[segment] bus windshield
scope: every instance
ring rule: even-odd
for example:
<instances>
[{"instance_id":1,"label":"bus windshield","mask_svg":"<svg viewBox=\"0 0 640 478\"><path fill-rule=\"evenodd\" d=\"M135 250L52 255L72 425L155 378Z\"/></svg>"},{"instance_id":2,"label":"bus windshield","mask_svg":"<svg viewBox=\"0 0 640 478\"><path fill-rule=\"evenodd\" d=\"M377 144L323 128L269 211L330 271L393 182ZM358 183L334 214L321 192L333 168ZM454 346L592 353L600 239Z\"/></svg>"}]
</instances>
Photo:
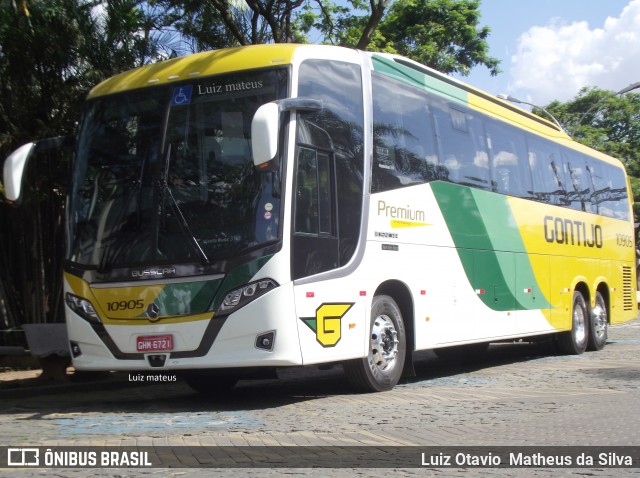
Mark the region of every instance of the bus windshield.
<instances>
[{"instance_id":1,"label":"bus windshield","mask_svg":"<svg viewBox=\"0 0 640 478\"><path fill-rule=\"evenodd\" d=\"M260 105L283 97L286 93L286 70L278 69L202 79L189 83L147 88L98 98L88 104L80 130L70 203L70 238L69 259L76 264L101 270L147 264L207 263L278 239L279 200L276 173L260 173L254 168L250 146L250 126L254 113Z\"/></svg>"}]
</instances>

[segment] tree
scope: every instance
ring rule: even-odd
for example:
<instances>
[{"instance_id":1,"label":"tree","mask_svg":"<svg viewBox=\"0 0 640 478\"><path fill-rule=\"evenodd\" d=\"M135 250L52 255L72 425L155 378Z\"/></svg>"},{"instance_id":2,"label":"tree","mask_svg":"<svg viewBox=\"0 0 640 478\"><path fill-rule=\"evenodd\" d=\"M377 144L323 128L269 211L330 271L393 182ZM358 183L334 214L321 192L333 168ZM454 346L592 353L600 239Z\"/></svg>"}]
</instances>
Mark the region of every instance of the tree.
<instances>
[{"instance_id":1,"label":"tree","mask_svg":"<svg viewBox=\"0 0 640 478\"><path fill-rule=\"evenodd\" d=\"M10 1L3 0L0 11L0 92L0 153L8 154L9 149L34 138L50 136L61 131L72 131L77 117L69 111L77 112L81 101L76 94L82 75L79 55L83 35L78 18L86 13L87 8L78 5L71 1L53 2L30 2L28 10L23 1L20 8L13 8Z\"/></svg>"},{"instance_id":2,"label":"tree","mask_svg":"<svg viewBox=\"0 0 640 478\"><path fill-rule=\"evenodd\" d=\"M91 6L70 0L55 2L21 2L17 4L4 0L0 9L0 135L0 154L5 155L20 144L36 139L74 131L83 98L79 93L88 89L84 77L86 70L81 54ZM60 189L59 175L65 164L46 161L41 164L33 164L27 171L30 196L19 210L0 203L0 271L0 295L1 329L16 330L22 323L58 322L62 320L61 297L62 224L64 224L64 190ZM0 343L14 343L13 334L9 333L0 336Z\"/></svg>"},{"instance_id":3,"label":"tree","mask_svg":"<svg viewBox=\"0 0 640 478\"><path fill-rule=\"evenodd\" d=\"M480 17L478 0L433 0L429 1L415 0L398 0L392 4L380 27L380 32L385 41L390 43L398 53L446 73L457 72L466 76L475 65L485 65L493 75L499 74L498 60L489 56L487 38L490 32L489 26L478 27Z\"/></svg>"},{"instance_id":4,"label":"tree","mask_svg":"<svg viewBox=\"0 0 640 478\"><path fill-rule=\"evenodd\" d=\"M20 1L0 0L0 154L4 157L19 145L37 139L74 133L84 100L91 86L117 72L173 55L173 49L162 42L168 39L161 30L166 24L166 14L135 0L109 0L105 2L81 0L24 0ZM23 323L49 323L62 321L62 278L64 206L68 177L68 157L49 156L30 162L25 174L25 198L20 208L12 208L0 201L0 330L16 330ZM13 342L9 334L0 334L0 344Z\"/></svg>"},{"instance_id":5,"label":"tree","mask_svg":"<svg viewBox=\"0 0 640 478\"><path fill-rule=\"evenodd\" d=\"M187 52L197 52L242 45L236 38L236 34L244 38L245 33L251 30L251 16L247 14L248 8L241 8L239 2L236 3L237 7L229 5L229 13L239 26L240 31L235 34L225 24L219 12L212 1L186 0L179 1L167 0L150 0L150 5L166 12L167 21L181 39ZM264 25L256 25L255 29L248 34L257 42L267 42Z\"/></svg>"},{"instance_id":6,"label":"tree","mask_svg":"<svg viewBox=\"0 0 640 478\"><path fill-rule=\"evenodd\" d=\"M187 41L196 47L195 51L218 48L268 43L304 42L305 38L299 35L296 20L296 11L306 0L206 0L202 1L190 0L150 0L150 5L183 12L175 18L174 25Z\"/></svg>"},{"instance_id":7,"label":"tree","mask_svg":"<svg viewBox=\"0 0 640 478\"><path fill-rule=\"evenodd\" d=\"M325 42L350 47L401 54L445 73L458 72L466 76L474 66L485 65L493 75L499 73L499 61L489 56L487 38L490 33L489 27L478 27L480 17L478 0L398 0L392 1L370 0L368 10L362 0L350 0L350 8L337 6L324 0L316 0L305 5L306 11L298 16L302 31L309 32L312 26L323 33ZM311 12L314 4L320 13Z\"/></svg>"},{"instance_id":8,"label":"tree","mask_svg":"<svg viewBox=\"0 0 640 478\"><path fill-rule=\"evenodd\" d=\"M33 0L16 3L11 0L0 0L0 128L0 155L5 156L17 146L30 140L74 132L84 100L91 87L110 76L128 69L178 54L179 45L172 45L178 36L169 34L165 30L174 20L176 12L168 12L149 6L141 0L109 0L105 1L65 0Z\"/></svg>"},{"instance_id":9,"label":"tree","mask_svg":"<svg viewBox=\"0 0 640 478\"><path fill-rule=\"evenodd\" d=\"M573 134L573 139L595 149L620 159L624 163L631 178L632 187L634 192L634 213L636 222L640 222L640 94L630 93L617 97L614 92L595 88L584 87L575 98L567 102L553 101L545 108L552 114Z\"/></svg>"},{"instance_id":10,"label":"tree","mask_svg":"<svg viewBox=\"0 0 640 478\"><path fill-rule=\"evenodd\" d=\"M457 72L468 74L471 68L477 65L484 65L494 74L499 73L498 60L489 56L486 39L491 31L488 27L479 27L479 0L349 0L341 4L326 0L204 0L152 0L151 4L183 14L176 16L173 25L196 50L272 42L308 42L310 36L316 34L321 42L361 49L399 53L446 73Z\"/></svg>"}]
</instances>

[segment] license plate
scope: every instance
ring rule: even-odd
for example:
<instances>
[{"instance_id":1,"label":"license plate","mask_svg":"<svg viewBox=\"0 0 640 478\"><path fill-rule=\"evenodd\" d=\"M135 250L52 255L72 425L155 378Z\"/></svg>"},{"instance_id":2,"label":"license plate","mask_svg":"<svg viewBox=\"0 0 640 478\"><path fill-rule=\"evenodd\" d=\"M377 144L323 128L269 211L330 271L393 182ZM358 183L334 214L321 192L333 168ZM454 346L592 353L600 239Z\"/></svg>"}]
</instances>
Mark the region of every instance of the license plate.
<instances>
[{"instance_id":1,"label":"license plate","mask_svg":"<svg viewBox=\"0 0 640 478\"><path fill-rule=\"evenodd\" d=\"M136 342L136 347L138 352L165 351L169 351L173 350L173 335L158 335L156 336L141 336L137 337Z\"/></svg>"}]
</instances>

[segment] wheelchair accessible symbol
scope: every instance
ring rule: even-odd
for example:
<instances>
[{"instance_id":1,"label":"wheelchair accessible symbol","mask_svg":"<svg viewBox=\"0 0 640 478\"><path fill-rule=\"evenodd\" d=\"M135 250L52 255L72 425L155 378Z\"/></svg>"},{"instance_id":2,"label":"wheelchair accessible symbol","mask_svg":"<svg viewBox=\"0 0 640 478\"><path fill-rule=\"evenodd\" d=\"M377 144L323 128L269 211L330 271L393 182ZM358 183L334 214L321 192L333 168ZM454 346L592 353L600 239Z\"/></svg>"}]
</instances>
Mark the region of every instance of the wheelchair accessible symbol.
<instances>
[{"instance_id":1,"label":"wheelchair accessible symbol","mask_svg":"<svg viewBox=\"0 0 640 478\"><path fill-rule=\"evenodd\" d=\"M174 89L172 99L172 106L186 105L190 104L191 100L192 90L192 85L186 85L188 86L177 87Z\"/></svg>"}]
</instances>

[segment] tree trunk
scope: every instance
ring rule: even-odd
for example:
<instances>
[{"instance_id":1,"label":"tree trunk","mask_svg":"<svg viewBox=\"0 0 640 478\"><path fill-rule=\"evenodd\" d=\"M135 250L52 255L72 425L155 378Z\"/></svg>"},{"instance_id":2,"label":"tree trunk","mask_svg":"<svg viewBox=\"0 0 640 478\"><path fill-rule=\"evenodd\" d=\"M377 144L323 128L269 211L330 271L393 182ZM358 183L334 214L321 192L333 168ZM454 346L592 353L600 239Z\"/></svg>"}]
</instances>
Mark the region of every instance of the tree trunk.
<instances>
[{"instance_id":1,"label":"tree trunk","mask_svg":"<svg viewBox=\"0 0 640 478\"><path fill-rule=\"evenodd\" d=\"M356 46L357 49L366 50L384 14L384 12L390 0L370 0L371 10L371 14L368 21Z\"/></svg>"}]
</instances>

